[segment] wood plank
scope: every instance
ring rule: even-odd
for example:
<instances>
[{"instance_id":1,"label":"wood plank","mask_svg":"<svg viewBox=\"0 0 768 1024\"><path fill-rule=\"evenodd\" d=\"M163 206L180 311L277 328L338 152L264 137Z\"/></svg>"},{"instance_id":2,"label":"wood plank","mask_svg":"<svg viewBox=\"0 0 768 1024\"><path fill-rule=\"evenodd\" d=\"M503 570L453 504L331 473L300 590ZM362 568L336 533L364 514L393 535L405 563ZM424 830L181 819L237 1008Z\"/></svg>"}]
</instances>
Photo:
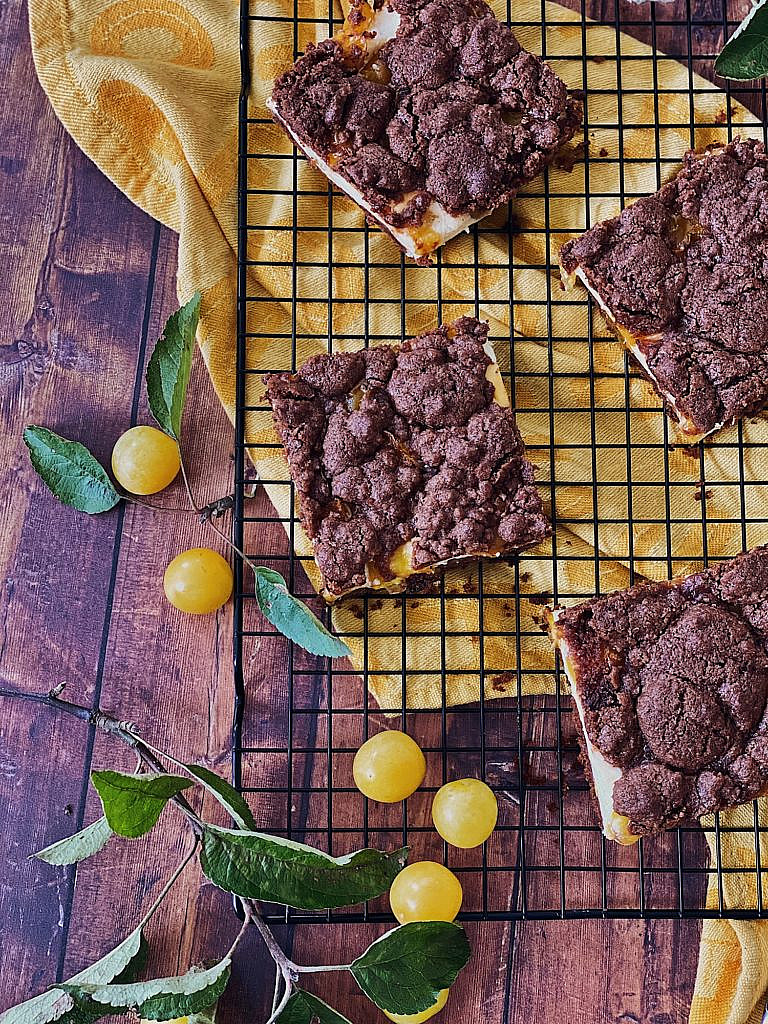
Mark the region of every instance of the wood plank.
<instances>
[{"instance_id":1,"label":"wood plank","mask_svg":"<svg viewBox=\"0 0 768 1024\"><path fill-rule=\"evenodd\" d=\"M37 83L32 66L23 3L5 5L0 42L0 59L13 88L1 91L0 199L3 272L0 287L5 329L0 345L0 411L6 442L1 455L3 528L0 549L4 584L0 598L0 677L3 686L41 691L63 678L70 680L73 696L90 702L100 669L104 626L109 614L112 552L119 521L117 513L90 521L53 501L32 472L19 434L27 422L41 422L75 438L92 434L91 424L101 425L92 440L99 456L105 456L119 424L130 415L138 336L143 313L154 224L125 200L79 152L58 124ZM5 962L15 969L3 972L2 1005L13 1003L55 979L62 951L62 927L71 898L73 876L27 860L28 853L73 830L81 803L84 735L74 740L63 722L44 710L4 699L2 726L2 834L0 853L4 867L0 912ZM120 223L120 244L106 244Z\"/></svg>"}]
</instances>

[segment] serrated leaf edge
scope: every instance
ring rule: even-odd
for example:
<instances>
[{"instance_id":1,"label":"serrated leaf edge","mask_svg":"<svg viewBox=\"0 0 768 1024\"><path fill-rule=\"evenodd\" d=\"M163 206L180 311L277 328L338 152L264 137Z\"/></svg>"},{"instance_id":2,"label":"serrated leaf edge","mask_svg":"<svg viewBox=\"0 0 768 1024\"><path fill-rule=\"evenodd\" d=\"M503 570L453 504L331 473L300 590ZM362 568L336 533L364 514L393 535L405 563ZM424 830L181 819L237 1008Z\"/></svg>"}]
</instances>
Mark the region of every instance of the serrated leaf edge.
<instances>
[{"instance_id":1,"label":"serrated leaf edge","mask_svg":"<svg viewBox=\"0 0 768 1024\"><path fill-rule=\"evenodd\" d=\"M113 1007L139 1007L153 998L164 995L175 996L193 995L213 985L231 965L231 958L227 956L212 967L204 970L191 969L184 974L146 981L112 985L73 984L78 980L73 979L61 987L66 991L71 987L88 995L95 1001ZM189 982L183 987L173 987L170 983L183 981Z\"/></svg>"},{"instance_id":2,"label":"serrated leaf edge","mask_svg":"<svg viewBox=\"0 0 768 1024\"><path fill-rule=\"evenodd\" d=\"M30 423L24 430L22 436L34 470L45 486L56 499L68 507L91 514L109 511L119 503L122 497L115 487L104 468L89 449L80 442L62 436L48 428ZM50 457L67 461L67 457L52 450L50 441L43 437L54 438L64 445L71 446L71 450L82 452L100 473L93 473L92 479L97 480L110 496L111 503L92 512L80 508L57 493L46 479L45 470L40 460L40 454L36 446L37 443L48 444ZM34 439L34 444L30 439Z\"/></svg>"},{"instance_id":3,"label":"serrated leaf edge","mask_svg":"<svg viewBox=\"0 0 768 1024\"><path fill-rule=\"evenodd\" d=\"M723 56L728 56L727 52L730 44L739 39L748 28L753 19L760 10L765 7L768 0L761 0L755 4L753 0L750 10L733 33L724 44L722 49L714 63L714 70L719 76L730 80L739 81L750 81L754 79L754 76L750 75L746 77L734 77L732 73L728 74L722 74L718 65L722 67L722 60ZM765 44L768 49L768 35L765 39Z\"/></svg>"},{"instance_id":4,"label":"serrated leaf edge","mask_svg":"<svg viewBox=\"0 0 768 1024\"><path fill-rule=\"evenodd\" d=\"M149 360L145 374L145 384L150 410L158 425L175 440L179 440L180 428L185 404L194 347L199 321L202 293L197 289L187 302L183 304L169 316L165 323L161 337L157 341ZM189 314L194 318L194 327L188 344L190 356L188 370L184 372L183 391L181 398L181 406L178 413L178 424L174 423L173 405L180 379L177 373L174 383L169 407L163 384L163 377L160 367L160 359L163 353L161 346L167 343L167 333L174 317L181 318ZM152 394L153 388L150 384L150 376L157 371L159 390L164 409L159 409Z\"/></svg>"},{"instance_id":5,"label":"serrated leaf edge","mask_svg":"<svg viewBox=\"0 0 768 1024\"><path fill-rule=\"evenodd\" d=\"M80 862L97 853L105 847L114 834L104 815L72 835L63 838L38 851L30 856L54 866L66 866ZM98 834L101 841L88 852L81 856L59 859L51 854L71 846L76 846L83 837L92 834Z\"/></svg>"},{"instance_id":6,"label":"serrated leaf edge","mask_svg":"<svg viewBox=\"0 0 768 1024\"><path fill-rule=\"evenodd\" d=\"M393 857L399 854L406 855L409 847L402 847L394 851L387 852L368 847L335 857L322 850L279 836L255 831L236 829L230 829L220 826L206 824L205 829L215 833L227 835L239 840L251 837L267 841L276 845L300 852L306 852L317 856L328 862L337 866L344 866L350 863L355 858L364 853L374 853L389 858Z\"/></svg>"}]
</instances>

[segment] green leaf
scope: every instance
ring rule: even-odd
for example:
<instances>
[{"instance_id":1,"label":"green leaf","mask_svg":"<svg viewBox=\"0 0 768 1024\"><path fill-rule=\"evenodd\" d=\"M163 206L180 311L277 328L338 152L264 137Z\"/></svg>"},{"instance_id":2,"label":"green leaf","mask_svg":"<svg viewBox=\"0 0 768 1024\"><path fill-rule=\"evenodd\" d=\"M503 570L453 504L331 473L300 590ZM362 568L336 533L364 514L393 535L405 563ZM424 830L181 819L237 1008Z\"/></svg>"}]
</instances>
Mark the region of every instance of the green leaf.
<instances>
[{"instance_id":1,"label":"green leaf","mask_svg":"<svg viewBox=\"0 0 768 1024\"><path fill-rule=\"evenodd\" d=\"M169 774L152 774L134 775L110 770L91 772L91 779L100 797L108 824L116 834L130 838L142 836L154 826L168 801L174 796L193 785L191 781L182 777Z\"/></svg>"},{"instance_id":2,"label":"green leaf","mask_svg":"<svg viewBox=\"0 0 768 1024\"><path fill-rule=\"evenodd\" d=\"M105 1009L103 1005L97 1004L87 996L73 996L75 1006L60 1019L56 1024L93 1024L105 1016ZM135 980L146 965L148 958L148 943L140 933L138 950L123 970L113 977L110 977L110 972L100 970L99 975L103 982L130 982ZM132 933L125 942L132 942L136 933ZM77 977L82 977L82 973L71 980L68 984L74 983Z\"/></svg>"},{"instance_id":3,"label":"green leaf","mask_svg":"<svg viewBox=\"0 0 768 1024\"><path fill-rule=\"evenodd\" d=\"M135 965L136 959L145 956L146 950L141 929L137 928L132 932L116 947L99 960L71 978L68 983L106 984L110 983L133 965Z\"/></svg>"},{"instance_id":4,"label":"green leaf","mask_svg":"<svg viewBox=\"0 0 768 1024\"><path fill-rule=\"evenodd\" d=\"M75 998L75 1006L61 1017L56 1024L95 1024L95 1022L103 1019L108 1011L102 1006L86 999L79 1001ZM125 1015L121 1010L119 1016Z\"/></svg>"},{"instance_id":5,"label":"green leaf","mask_svg":"<svg viewBox=\"0 0 768 1024\"><path fill-rule=\"evenodd\" d=\"M471 950L466 935L460 926L451 923L434 921L409 923L394 929L377 939L350 967L350 971L364 993L381 1009L398 1014L416 1014L432 1006L442 990L450 986L469 959Z\"/></svg>"},{"instance_id":6,"label":"green leaf","mask_svg":"<svg viewBox=\"0 0 768 1024\"><path fill-rule=\"evenodd\" d=\"M768 74L768 11L767 0L755 4L725 45L714 65L715 72L722 77L737 80L751 80L761 78Z\"/></svg>"},{"instance_id":7,"label":"green leaf","mask_svg":"<svg viewBox=\"0 0 768 1024\"><path fill-rule=\"evenodd\" d=\"M337 637L332 634L305 604L289 592L284 579L277 571L261 566L254 566L255 593L260 610L267 620L285 636L312 654L333 658L344 657L350 654L349 648Z\"/></svg>"},{"instance_id":8,"label":"green leaf","mask_svg":"<svg viewBox=\"0 0 768 1024\"><path fill-rule=\"evenodd\" d=\"M322 1000L312 994L299 989L296 989L274 1024L319 1024L350 1024L349 1020Z\"/></svg>"},{"instance_id":9,"label":"green leaf","mask_svg":"<svg viewBox=\"0 0 768 1024\"><path fill-rule=\"evenodd\" d=\"M34 854L36 858L49 864L59 866L68 865L79 862L97 853L107 844L113 833L105 817L101 817L85 828L73 835L56 842Z\"/></svg>"},{"instance_id":10,"label":"green leaf","mask_svg":"<svg viewBox=\"0 0 768 1024\"><path fill-rule=\"evenodd\" d=\"M205 1011L220 998L229 981L231 966L230 958L226 957L210 968L193 968L183 975L138 982L101 985L81 984L63 986L77 998L88 997L95 1002L121 1011L130 1009L145 1019L155 1021L165 1021Z\"/></svg>"},{"instance_id":11,"label":"green leaf","mask_svg":"<svg viewBox=\"0 0 768 1024\"><path fill-rule=\"evenodd\" d=\"M101 465L82 444L64 438L50 430L30 424L24 431L23 438L28 449L33 467L46 485L61 502L89 514L104 512L114 507L122 499Z\"/></svg>"},{"instance_id":12,"label":"green leaf","mask_svg":"<svg viewBox=\"0 0 768 1024\"><path fill-rule=\"evenodd\" d=\"M182 417L194 352L195 338L200 314L201 294L198 290L190 300L173 314L166 323L163 334L156 344L146 370L146 389L151 412L162 429L172 437L179 441Z\"/></svg>"},{"instance_id":13,"label":"green leaf","mask_svg":"<svg viewBox=\"0 0 768 1024\"><path fill-rule=\"evenodd\" d=\"M201 1020L205 1020L206 1013L216 1004L228 985L231 972L231 964L228 958L206 971L194 967L185 975L180 978L180 983L198 973L205 973L210 975L212 979L204 988L194 992L181 991L160 993L140 1005L138 1011L143 1019L155 1021L170 1021L182 1016L190 1018L187 1024L192 1024L192 1019L202 1014Z\"/></svg>"},{"instance_id":14,"label":"green leaf","mask_svg":"<svg viewBox=\"0 0 768 1024\"><path fill-rule=\"evenodd\" d=\"M73 994L64 990L64 984L9 1009L0 1015L1 1024L48 1024L53 1021L58 1021L62 1024L78 1024L89 1019L96 1021L98 1017L84 1017L85 1007ZM146 947L140 929L136 929L122 942L98 961L70 979L65 985L96 984L106 984L134 969L138 970L146 954ZM105 1015L102 1008L98 1015Z\"/></svg>"},{"instance_id":15,"label":"green leaf","mask_svg":"<svg viewBox=\"0 0 768 1024\"><path fill-rule=\"evenodd\" d=\"M10 1008L0 1015L0 1024L49 1024L49 1022L61 1020L66 1013L74 1007L74 1000L71 995L59 989L52 989L22 1003Z\"/></svg>"},{"instance_id":16,"label":"green leaf","mask_svg":"<svg viewBox=\"0 0 768 1024\"><path fill-rule=\"evenodd\" d=\"M201 865L205 875L221 889L243 897L278 903L309 910L336 908L360 903L386 892L407 859L407 848L389 854L368 848L337 858L305 845L263 833L232 830L206 825L202 838Z\"/></svg>"},{"instance_id":17,"label":"green leaf","mask_svg":"<svg viewBox=\"0 0 768 1024\"><path fill-rule=\"evenodd\" d=\"M240 793L224 779L204 766L191 764L185 766L192 776L198 780L217 800L228 812L240 828L255 831L257 826L251 809Z\"/></svg>"}]
</instances>

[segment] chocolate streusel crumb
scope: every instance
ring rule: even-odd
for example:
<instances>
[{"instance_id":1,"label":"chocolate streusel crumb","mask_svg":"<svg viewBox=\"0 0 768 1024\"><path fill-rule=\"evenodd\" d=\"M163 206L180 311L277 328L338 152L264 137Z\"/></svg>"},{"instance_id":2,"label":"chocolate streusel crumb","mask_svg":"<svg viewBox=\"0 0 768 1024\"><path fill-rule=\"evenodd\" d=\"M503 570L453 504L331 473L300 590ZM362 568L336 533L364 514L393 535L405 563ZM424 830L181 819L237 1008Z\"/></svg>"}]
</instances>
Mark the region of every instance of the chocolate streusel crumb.
<instances>
[{"instance_id":1,"label":"chocolate streusel crumb","mask_svg":"<svg viewBox=\"0 0 768 1024\"><path fill-rule=\"evenodd\" d=\"M689 151L677 176L654 195L639 200L615 218L600 224L564 246L559 257L565 273L581 272L607 309L614 323L647 363L643 370L693 440L768 406L768 158L762 143L747 138L701 154Z\"/></svg>"},{"instance_id":2,"label":"chocolate streusel crumb","mask_svg":"<svg viewBox=\"0 0 768 1024\"><path fill-rule=\"evenodd\" d=\"M587 738L609 763L622 769L613 791L614 811L628 818L633 835L645 835L750 800L768 790L768 548L763 546L707 570L670 583L643 584L559 612L553 627L558 645L567 658L569 678L581 701Z\"/></svg>"},{"instance_id":3,"label":"chocolate streusel crumb","mask_svg":"<svg viewBox=\"0 0 768 1024\"><path fill-rule=\"evenodd\" d=\"M429 204L436 202L452 215L483 216L510 198L554 159L557 149L574 135L581 122L581 104L543 60L522 49L509 27L498 22L484 0L379 0L375 9L364 0L354 0L346 26L338 36L311 47L275 84L270 108L299 144L309 148L359 191L385 225L430 228ZM384 45L375 45L364 33L381 13L398 24Z\"/></svg>"},{"instance_id":4,"label":"chocolate streusel crumb","mask_svg":"<svg viewBox=\"0 0 768 1024\"><path fill-rule=\"evenodd\" d=\"M488 326L466 316L397 346L381 346L356 352L311 357L295 374L273 374L266 378L267 395L299 495L301 521L312 542L328 596L335 597L361 587L396 581L404 572L392 568L392 556L408 543L406 575L455 558L516 552L546 537L549 528L511 408L496 402L494 383L485 375L492 363L485 349Z\"/></svg>"}]
</instances>

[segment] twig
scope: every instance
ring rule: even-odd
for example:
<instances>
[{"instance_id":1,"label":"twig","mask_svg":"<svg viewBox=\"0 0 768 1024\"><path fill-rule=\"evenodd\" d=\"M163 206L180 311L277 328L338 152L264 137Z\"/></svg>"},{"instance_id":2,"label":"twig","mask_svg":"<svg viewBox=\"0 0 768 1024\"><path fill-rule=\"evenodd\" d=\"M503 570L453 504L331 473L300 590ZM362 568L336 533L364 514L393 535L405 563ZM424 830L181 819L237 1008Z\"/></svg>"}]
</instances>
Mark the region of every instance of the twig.
<instances>
[{"instance_id":1,"label":"twig","mask_svg":"<svg viewBox=\"0 0 768 1024\"><path fill-rule=\"evenodd\" d=\"M220 518L227 512L232 510L234 506L235 494L229 494L211 502L200 509L199 516L202 522L208 522L213 518Z\"/></svg>"},{"instance_id":2,"label":"twig","mask_svg":"<svg viewBox=\"0 0 768 1024\"><path fill-rule=\"evenodd\" d=\"M346 964L326 965L317 965L309 966L297 965L293 965L297 973L321 973L337 971L345 971L349 969L350 965Z\"/></svg>"},{"instance_id":3,"label":"twig","mask_svg":"<svg viewBox=\"0 0 768 1024\"><path fill-rule=\"evenodd\" d=\"M245 899L240 901L250 910L253 925L259 932L267 948L289 987L297 980L299 969L295 963L285 954L275 938L271 930L264 920L256 903L252 900Z\"/></svg>"},{"instance_id":4,"label":"twig","mask_svg":"<svg viewBox=\"0 0 768 1024\"><path fill-rule=\"evenodd\" d=\"M19 691L0 686L0 696L13 698L40 704L59 710L90 724L96 724L90 720L93 713L92 709L63 700L59 699L58 695L63 689L65 684L61 683L49 692L43 694L39 693Z\"/></svg>"},{"instance_id":5,"label":"twig","mask_svg":"<svg viewBox=\"0 0 768 1024\"><path fill-rule=\"evenodd\" d=\"M235 544L233 540L209 518L206 523L220 536L236 555L240 557L244 563L248 565L253 571L257 575L258 566L250 559L240 547Z\"/></svg>"},{"instance_id":6,"label":"twig","mask_svg":"<svg viewBox=\"0 0 768 1024\"><path fill-rule=\"evenodd\" d=\"M252 922L252 914L249 907L243 905L244 919L240 929L227 954L228 959L232 957L241 941L245 933Z\"/></svg>"},{"instance_id":7,"label":"twig","mask_svg":"<svg viewBox=\"0 0 768 1024\"><path fill-rule=\"evenodd\" d=\"M173 763L180 764L176 759L154 747L141 737L135 724L129 721L120 720L99 708L93 709L65 700L60 696L66 685L62 682L45 694L27 693L0 687L0 695L41 704L76 718L105 733L117 737L135 751L145 766L159 773L167 772L158 755L163 756ZM240 898L244 913L244 922L228 954L232 955L249 926L254 926L261 936L276 966L277 973L272 1013L266 1024L274 1024L293 993L295 984L300 974L344 970L348 965L330 965L311 967L298 965L285 954L263 917L255 900ZM173 874L141 922L142 928L156 910L178 877L197 851L204 827L203 823L191 806L182 795L178 794L171 799L182 812L190 827L194 838L193 845ZM282 997L278 1000L280 980L286 985Z\"/></svg>"}]
</instances>

